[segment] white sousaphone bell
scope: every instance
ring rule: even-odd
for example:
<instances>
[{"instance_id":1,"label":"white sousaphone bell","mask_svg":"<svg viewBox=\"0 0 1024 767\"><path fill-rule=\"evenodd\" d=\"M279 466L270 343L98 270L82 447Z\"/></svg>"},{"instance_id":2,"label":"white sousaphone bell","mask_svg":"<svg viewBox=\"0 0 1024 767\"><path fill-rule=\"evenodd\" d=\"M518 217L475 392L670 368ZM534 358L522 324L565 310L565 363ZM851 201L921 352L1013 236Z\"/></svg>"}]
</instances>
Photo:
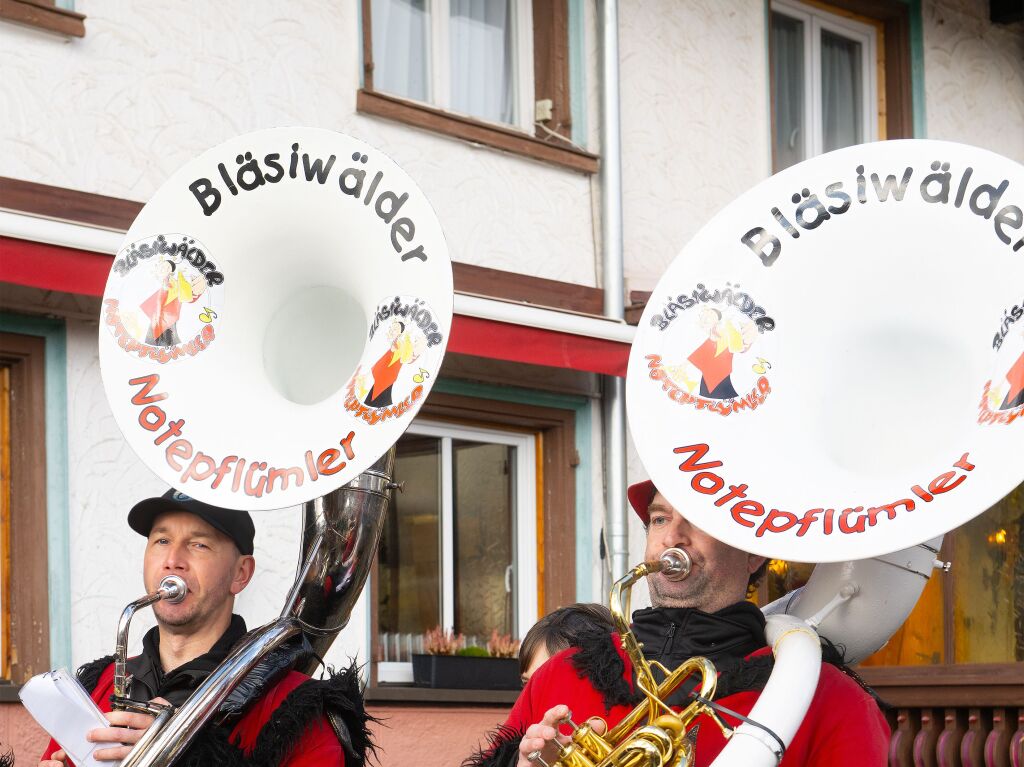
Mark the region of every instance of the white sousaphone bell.
<instances>
[{"instance_id":1,"label":"white sousaphone bell","mask_svg":"<svg viewBox=\"0 0 1024 767\"><path fill-rule=\"evenodd\" d=\"M627 410L641 460L661 493L697 527L737 548L771 558L820 563L805 588L765 608L776 671L750 716L790 742L814 693L821 658L816 631L845 647L848 663L867 656L884 644L913 608L934 566L943 535L999 501L1024 478L1024 167L988 151L947 142L907 140L848 147L801 163L766 180L723 209L688 244L658 283L640 322L628 365ZM742 724L715 765L775 765L776 754L756 729Z\"/></svg>"}]
</instances>

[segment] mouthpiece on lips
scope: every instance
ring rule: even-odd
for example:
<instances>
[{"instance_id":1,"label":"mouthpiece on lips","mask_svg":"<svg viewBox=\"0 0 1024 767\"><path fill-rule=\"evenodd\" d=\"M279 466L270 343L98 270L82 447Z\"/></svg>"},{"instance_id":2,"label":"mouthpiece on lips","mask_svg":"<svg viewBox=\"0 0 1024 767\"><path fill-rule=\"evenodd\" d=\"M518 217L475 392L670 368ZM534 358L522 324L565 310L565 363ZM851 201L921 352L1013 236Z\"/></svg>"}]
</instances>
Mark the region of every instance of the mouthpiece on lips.
<instances>
[{"instance_id":1,"label":"mouthpiece on lips","mask_svg":"<svg viewBox=\"0 0 1024 767\"><path fill-rule=\"evenodd\" d=\"M692 563L689 555L684 549L672 547L664 551L658 559L662 564L661 572L670 580L680 581L684 579L690 574Z\"/></svg>"},{"instance_id":2,"label":"mouthpiece on lips","mask_svg":"<svg viewBox=\"0 0 1024 767\"><path fill-rule=\"evenodd\" d=\"M180 576L170 575L163 578L158 587L158 592L163 600L171 604L176 604L183 601L187 593L187 585Z\"/></svg>"}]
</instances>

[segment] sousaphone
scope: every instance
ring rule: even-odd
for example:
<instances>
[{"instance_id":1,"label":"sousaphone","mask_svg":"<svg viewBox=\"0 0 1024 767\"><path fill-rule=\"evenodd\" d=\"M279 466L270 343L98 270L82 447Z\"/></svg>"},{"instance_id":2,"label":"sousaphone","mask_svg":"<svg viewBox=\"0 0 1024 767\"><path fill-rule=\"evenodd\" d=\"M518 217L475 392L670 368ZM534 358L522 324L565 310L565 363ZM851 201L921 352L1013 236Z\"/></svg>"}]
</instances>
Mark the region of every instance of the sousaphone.
<instances>
[{"instance_id":1,"label":"sousaphone","mask_svg":"<svg viewBox=\"0 0 1024 767\"><path fill-rule=\"evenodd\" d=\"M446 244L435 213L413 180L378 149L349 136L320 129L280 128L251 133L227 141L185 165L161 187L135 220L114 262L103 298L99 346L103 382L116 420L129 444L162 480L184 494L221 507L259 511L304 504L304 534L298 574L279 619L252 632L178 711L165 710L122 766L171 765L262 656L302 633L321 657L347 620L373 561L392 487L393 446L423 404L438 374L452 322L452 274Z\"/></svg>"}]
</instances>

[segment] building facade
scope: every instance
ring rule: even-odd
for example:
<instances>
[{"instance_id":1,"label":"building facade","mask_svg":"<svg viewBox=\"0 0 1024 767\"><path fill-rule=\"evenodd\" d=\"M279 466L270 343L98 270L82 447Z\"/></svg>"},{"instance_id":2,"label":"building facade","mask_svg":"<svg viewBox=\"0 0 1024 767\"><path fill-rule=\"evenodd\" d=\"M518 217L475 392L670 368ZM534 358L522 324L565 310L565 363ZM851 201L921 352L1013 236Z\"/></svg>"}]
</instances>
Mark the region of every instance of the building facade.
<instances>
[{"instance_id":1,"label":"building facade","mask_svg":"<svg viewBox=\"0 0 1024 767\"><path fill-rule=\"evenodd\" d=\"M49 667L72 667L109 653L121 609L140 595L142 544L123 522L133 502L166 490L123 441L104 396L98 357L100 300L112 256L142 204L186 161L232 136L267 127L307 125L345 132L385 152L414 179L436 210L454 262L456 323L440 379L414 426L399 443L399 471L408 488L397 500L370 583L326 661L365 663L371 709L390 723L379 731L384 764L455 764L502 719L515 694L411 687L411 657L423 632L438 625L484 640L493 632L522 636L536 616L573 601L602 601L609 574L607 516L623 503L607 497L608 397L624 372L631 327L606 314L606 133L602 124L604 4L585 0L466 2L455 0L397 0L186 3L6 0L0 6L0 99L0 313L4 470L2 609L0 739L29 764L46 740L17 703L17 685ZM1024 163L1024 16L1019 4L997 0L703 0L617 4L623 266L621 294L633 323L667 265L712 214L776 170L829 149L867 141L915 137L964 142ZM948 558L978 563L985 577L936 580L898 638L864 672L898 708L903 749L917 737L937 749L941 731L1011 737L1024 713L1024 538L1021 490L947 540ZM300 535L295 509L257 514L257 575L237 606L251 627L276 617L293 576ZM761 598L798 584L807 568L779 561ZM629 519L627 559L640 560L643 529ZM627 475L634 482L646 474L626 439ZM136 647L152 618L141 613L133 631Z\"/></svg>"}]
</instances>

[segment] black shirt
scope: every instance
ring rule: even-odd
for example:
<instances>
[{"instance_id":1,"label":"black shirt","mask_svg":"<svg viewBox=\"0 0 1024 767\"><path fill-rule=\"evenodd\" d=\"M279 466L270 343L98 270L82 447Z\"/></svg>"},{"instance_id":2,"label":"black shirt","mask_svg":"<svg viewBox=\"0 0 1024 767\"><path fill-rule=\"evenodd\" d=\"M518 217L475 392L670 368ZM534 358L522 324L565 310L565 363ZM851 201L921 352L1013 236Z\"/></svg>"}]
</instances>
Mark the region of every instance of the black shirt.
<instances>
[{"instance_id":1,"label":"black shirt","mask_svg":"<svg viewBox=\"0 0 1024 767\"><path fill-rule=\"evenodd\" d=\"M229 627L208 652L189 661L165 674L160 661L159 646L160 637L158 627L154 627L143 637L143 650L141 654L127 660L126 670L129 675L128 697L143 703L157 697L162 697L175 706L181 706L196 688L206 679L227 656L236 642L244 636L247 630L244 620L239 615L232 615Z\"/></svg>"}]
</instances>

